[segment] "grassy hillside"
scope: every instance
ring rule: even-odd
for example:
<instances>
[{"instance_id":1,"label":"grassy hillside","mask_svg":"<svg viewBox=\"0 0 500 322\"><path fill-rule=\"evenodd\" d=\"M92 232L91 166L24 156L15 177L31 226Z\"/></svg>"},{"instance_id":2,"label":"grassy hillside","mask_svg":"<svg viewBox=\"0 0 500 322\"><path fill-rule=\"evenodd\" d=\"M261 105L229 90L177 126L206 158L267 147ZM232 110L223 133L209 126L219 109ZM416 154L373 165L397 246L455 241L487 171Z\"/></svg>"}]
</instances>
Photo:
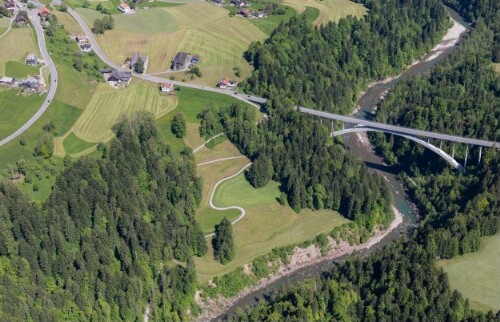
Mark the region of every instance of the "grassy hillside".
<instances>
[{"instance_id":1,"label":"grassy hillside","mask_svg":"<svg viewBox=\"0 0 500 322\"><path fill-rule=\"evenodd\" d=\"M104 51L112 60L119 64L123 63L132 52L139 51L148 55L148 73L165 72L170 66L171 61L177 52L184 51L199 54L201 58L199 66L203 74L203 78L192 80L183 73L172 73L176 79L213 86L221 76L230 76L237 80L242 80L250 74L251 68L243 58L243 53L252 41L265 39L266 34L248 20L228 16L228 11L209 3L203 2L193 2L188 4L164 8L156 8L145 10L139 10L137 15L114 15L116 28L97 38ZM101 14L90 9L77 9L90 26ZM233 69L237 65L241 70L241 78L235 77Z\"/></svg>"},{"instance_id":2,"label":"grassy hillside","mask_svg":"<svg viewBox=\"0 0 500 322\"><path fill-rule=\"evenodd\" d=\"M141 110L149 111L157 117L161 117L175 108L177 104L177 99L173 96L160 96L157 84L149 82L139 81L134 79L128 87L124 89L117 90L106 84L99 84L88 104L79 118L72 128L73 133L78 137L84 141L96 143L109 140L113 135L111 128L119 119L121 115L128 115Z\"/></svg>"},{"instance_id":3,"label":"grassy hillside","mask_svg":"<svg viewBox=\"0 0 500 322\"><path fill-rule=\"evenodd\" d=\"M14 28L2 38L0 40L0 74L1 76L5 75L5 64L9 61L24 63L26 56L31 53L35 53L40 57L34 33L31 28Z\"/></svg>"},{"instance_id":4,"label":"grassy hillside","mask_svg":"<svg viewBox=\"0 0 500 322\"><path fill-rule=\"evenodd\" d=\"M469 298L472 306L479 309L496 311L500 310L500 233L493 236L482 238L482 245L479 251L449 260L441 261L441 265L448 274L451 287L460 291L464 296Z\"/></svg>"},{"instance_id":5,"label":"grassy hillside","mask_svg":"<svg viewBox=\"0 0 500 322\"><path fill-rule=\"evenodd\" d=\"M360 17L366 14L366 9L363 5L352 2L348 0L284 0L283 3L293 8L299 13L301 13L305 11L308 6L319 10L319 14L313 23L316 25L324 24L330 21L337 21L341 18L350 15Z\"/></svg>"},{"instance_id":6,"label":"grassy hillside","mask_svg":"<svg viewBox=\"0 0 500 322\"><path fill-rule=\"evenodd\" d=\"M267 253L276 247L298 243L312 238L320 233L329 232L335 227L348 221L336 212L326 210L316 211L304 210L299 214L295 213L289 206L281 206L276 199L280 196L279 184L274 181L265 187L258 189L253 188L242 174L221 184L215 194L214 202L218 207L236 205L244 207L247 213L245 217L233 226L233 233L236 251L236 258L227 265L222 265L213 259L213 250L209 245L209 252L205 257L195 259L199 279L203 282L209 280L215 276L230 272L237 267L249 262L256 257ZM213 171L222 165L212 167Z\"/></svg>"}]
</instances>

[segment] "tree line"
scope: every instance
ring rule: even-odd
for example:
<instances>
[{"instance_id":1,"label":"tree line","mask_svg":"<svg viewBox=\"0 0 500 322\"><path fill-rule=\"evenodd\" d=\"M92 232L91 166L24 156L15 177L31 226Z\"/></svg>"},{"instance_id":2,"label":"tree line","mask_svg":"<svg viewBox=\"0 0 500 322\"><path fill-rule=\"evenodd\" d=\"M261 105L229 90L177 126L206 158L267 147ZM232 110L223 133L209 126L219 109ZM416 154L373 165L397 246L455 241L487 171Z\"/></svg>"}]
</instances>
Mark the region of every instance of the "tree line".
<instances>
[{"instance_id":1,"label":"tree line","mask_svg":"<svg viewBox=\"0 0 500 322\"><path fill-rule=\"evenodd\" d=\"M68 166L58 177L48 200L40 206L31 202L10 182L0 182L0 308L0 319L12 321L23 320L57 321L120 320L135 320L143 315L149 304L153 318L174 321L185 318L187 309L197 309L192 306L196 284L196 276L191 256L206 254L207 247L203 234L193 216L201 198L201 184L195 173L194 161L189 153L175 154L161 140L153 117L148 114L138 114L129 119L124 119L114 127L116 137L102 159L82 158Z\"/></svg>"}]
</instances>

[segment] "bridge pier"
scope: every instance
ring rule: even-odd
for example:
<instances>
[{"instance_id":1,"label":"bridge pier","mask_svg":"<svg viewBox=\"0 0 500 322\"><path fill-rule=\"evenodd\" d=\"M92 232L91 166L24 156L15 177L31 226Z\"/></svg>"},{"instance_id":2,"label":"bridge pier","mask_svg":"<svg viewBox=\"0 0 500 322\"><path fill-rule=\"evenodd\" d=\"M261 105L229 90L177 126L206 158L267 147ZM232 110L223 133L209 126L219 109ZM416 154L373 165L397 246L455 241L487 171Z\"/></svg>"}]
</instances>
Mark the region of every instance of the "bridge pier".
<instances>
[{"instance_id":1,"label":"bridge pier","mask_svg":"<svg viewBox=\"0 0 500 322\"><path fill-rule=\"evenodd\" d=\"M442 150L443 141L441 139L439 149Z\"/></svg>"},{"instance_id":2,"label":"bridge pier","mask_svg":"<svg viewBox=\"0 0 500 322\"><path fill-rule=\"evenodd\" d=\"M334 122L332 119L330 129L330 135L333 136L335 131L334 130Z\"/></svg>"},{"instance_id":3,"label":"bridge pier","mask_svg":"<svg viewBox=\"0 0 500 322\"><path fill-rule=\"evenodd\" d=\"M479 150L478 165L480 164L482 155L482 146L480 146Z\"/></svg>"},{"instance_id":4,"label":"bridge pier","mask_svg":"<svg viewBox=\"0 0 500 322\"><path fill-rule=\"evenodd\" d=\"M453 143L452 146L452 158L454 158L455 152L455 143Z\"/></svg>"}]
</instances>

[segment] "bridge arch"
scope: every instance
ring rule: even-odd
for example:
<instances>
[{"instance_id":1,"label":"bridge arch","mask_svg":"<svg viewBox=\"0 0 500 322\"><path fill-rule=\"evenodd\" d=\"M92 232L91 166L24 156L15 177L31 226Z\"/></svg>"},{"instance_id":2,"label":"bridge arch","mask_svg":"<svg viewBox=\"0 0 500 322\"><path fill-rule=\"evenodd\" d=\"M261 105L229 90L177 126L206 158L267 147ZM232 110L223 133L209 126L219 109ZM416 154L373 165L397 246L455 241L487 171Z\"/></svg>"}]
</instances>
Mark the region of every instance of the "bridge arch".
<instances>
[{"instance_id":1,"label":"bridge arch","mask_svg":"<svg viewBox=\"0 0 500 322\"><path fill-rule=\"evenodd\" d=\"M454 158L441 149L423 140L413 136L397 132L396 131L384 130L369 127L367 126L359 125L352 128L348 128L337 131L332 131L331 137L340 136L350 133L369 132L381 132L391 134L409 139L410 140L422 145L437 154L450 164L454 168L458 170L462 170L463 168Z\"/></svg>"}]
</instances>

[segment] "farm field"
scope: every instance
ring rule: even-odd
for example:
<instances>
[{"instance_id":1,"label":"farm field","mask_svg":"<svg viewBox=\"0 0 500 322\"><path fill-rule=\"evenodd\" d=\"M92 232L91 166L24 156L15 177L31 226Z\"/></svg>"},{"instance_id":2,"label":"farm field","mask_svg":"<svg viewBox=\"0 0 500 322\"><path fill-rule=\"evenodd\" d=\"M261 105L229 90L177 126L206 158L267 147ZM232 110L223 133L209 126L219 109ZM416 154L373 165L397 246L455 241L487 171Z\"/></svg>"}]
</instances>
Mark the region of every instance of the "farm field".
<instances>
[{"instance_id":1,"label":"farm field","mask_svg":"<svg viewBox=\"0 0 500 322\"><path fill-rule=\"evenodd\" d=\"M227 10L205 2L197 2L170 7L140 10L138 16L147 11L149 15L162 18L146 22L137 19L130 23L129 19L134 19L134 15L115 15L115 28L98 37L99 42L104 52L117 64L123 63L132 52L139 51L148 55L148 73L159 73L166 72L175 54L180 51L186 51L200 56L199 67L204 77L192 79L183 72L174 72L166 76L173 76L178 80L184 80L199 84L214 86L222 76L228 76L237 81L244 80L251 72L251 66L243 59L243 54L252 41L262 40L267 37L266 33L247 20L228 16ZM77 9L89 25L101 14L89 9ZM237 65L241 71L241 78L235 77L233 69ZM122 24L120 19L127 19Z\"/></svg>"},{"instance_id":2,"label":"farm field","mask_svg":"<svg viewBox=\"0 0 500 322\"><path fill-rule=\"evenodd\" d=\"M473 308L481 309L487 311L491 309L495 312L500 310L500 233L496 235L482 238L482 245L478 252L468 254L449 260L444 260L440 262L443 268L448 274L451 287L461 292L464 296L468 298Z\"/></svg>"},{"instance_id":3,"label":"farm field","mask_svg":"<svg viewBox=\"0 0 500 322\"><path fill-rule=\"evenodd\" d=\"M10 18L0 18L0 36L2 36L8 28L10 24Z\"/></svg>"},{"instance_id":4,"label":"farm field","mask_svg":"<svg viewBox=\"0 0 500 322\"><path fill-rule=\"evenodd\" d=\"M366 9L363 5L352 2L348 0L284 0L283 4L287 5L296 10L299 14L305 11L308 6L319 10L319 16L314 20L314 25L318 26L326 23L330 21L338 21L339 19L348 15L352 15L357 17L361 17L366 14Z\"/></svg>"},{"instance_id":5,"label":"farm field","mask_svg":"<svg viewBox=\"0 0 500 322\"><path fill-rule=\"evenodd\" d=\"M26 56L31 53L35 53L40 57L34 34L31 28L14 28L1 39L0 40L0 75L5 76L5 66L8 61L12 61L24 63Z\"/></svg>"},{"instance_id":6,"label":"farm field","mask_svg":"<svg viewBox=\"0 0 500 322\"><path fill-rule=\"evenodd\" d=\"M71 132L71 133L64 138L63 142L64 148L64 152L69 155L71 156L87 150L91 148L96 146L96 144L94 143L87 142L77 137L75 134Z\"/></svg>"},{"instance_id":7,"label":"farm field","mask_svg":"<svg viewBox=\"0 0 500 322\"><path fill-rule=\"evenodd\" d=\"M308 240L321 233L329 232L336 226L349 221L334 211L324 210L318 211L304 210L299 214L295 213L289 206L283 206L276 201L280 195L279 184L273 181L265 187L258 189L253 188L247 181L243 173L238 176L221 184L217 190L214 199L214 204L221 207L235 205L245 208L246 216L239 222L233 226L233 233L236 252L236 256L230 263L223 265L213 259L213 251L210 245L208 254L200 258L195 258L197 274L201 282L207 281L218 275L227 273L244 264L248 263L257 256L265 254L277 247L298 243Z\"/></svg>"},{"instance_id":8,"label":"farm field","mask_svg":"<svg viewBox=\"0 0 500 322\"><path fill-rule=\"evenodd\" d=\"M31 75L39 75L40 73L40 69L39 67L27 65L24 63L16 61L7 61L5 65L5 75L16 78L22 78Z\"/></svg>"},{"instance_id":9,"label":"farm field","mask_svg":"<svg viewBox=\"0 0 500 322\"><path fill-rule=\"evenodd\" d=\"M34 95L26 96L18 95L18 92L13 90L0 89L0 138L3 138L9 135L16 130L30 118L36 111L38 109L45 98L45 95Z\"/></svg>"},{"instance_id":10,"label":"farm field","mask_svg":"<svg viewBox=\"0 0 500 322\"><path fill-rule=\"evenodd\" d=\"M129 115L138 111L147 111L153 114L158 118L173 110L177 104L177 100L175 96L163 96L159 95L156 83L145 82L133 79L131 83L127 88L118 90L111 87L107 84L99 84L83 112L72 128L72 132L79 138L85 141L92 143L106 142L113 137L112 126L117 122L121 115Z\"/></svg>"},{"instance_id":11,"label":"farm field","mask_svg":"<svg viewBox=\"0 0 500 322\"><path fill-rule=\"evenodd\" d=\"M70 34L77 35L83 34L83 31L77 22L73 18L70 14L56 10L53 11L59 22L63 25L65 30L69 32Z\"/></svg>"}]
</instances>

